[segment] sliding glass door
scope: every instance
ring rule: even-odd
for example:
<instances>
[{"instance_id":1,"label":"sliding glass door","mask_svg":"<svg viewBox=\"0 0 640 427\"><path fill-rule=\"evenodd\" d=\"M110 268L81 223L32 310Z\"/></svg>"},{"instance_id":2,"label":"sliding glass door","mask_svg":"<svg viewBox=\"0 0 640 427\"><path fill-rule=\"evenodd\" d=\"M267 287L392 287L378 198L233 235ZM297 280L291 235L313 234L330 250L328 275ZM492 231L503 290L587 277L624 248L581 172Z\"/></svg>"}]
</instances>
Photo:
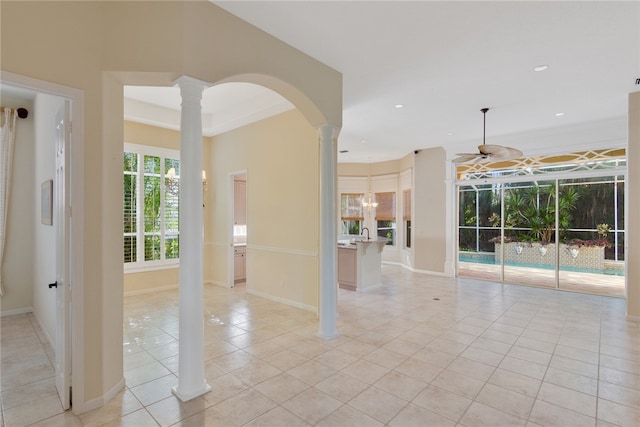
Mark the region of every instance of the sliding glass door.
<instances>
[{"instance_id":1,"label":"sliding glass door","mask_svg":"<svg viewBox=\"0 0 640 427\"><path fill-rule=\"evenodd\" d=\"M504 203L504 219L501 224L504 230L504 242L501 255L497 257L504 264L504 274L503 278L505 282L547 287L556 287L556 185L555 181L534 181L518 182L505 184Z\"/></svg>"},{"instance_id":2,"label":"sliding glass door","mask_svg":"<svg viewBox=\"0 0 640 427\"><path fill-rule=\"evenodd\" d=\"M458 255L457 272L459 276L598 294L617 296L625 296L624 266L625 258L624 249L625 237L624 200L625 184L624 175L618 174L606 175L596 170L592 175L581 173L579 177L549 179L543 176L516 177L486 180L481 184L467 181L458 184Z\"/></svg>"},{"instance_id":3,"label":"sliding glass door","mask_svg":"<svg viewBox=\"0 0 640 427\"><path fill-rule=\"evenodd\" d=\"M620 296L624 296L624 176L609 176L559 180L560 199L574 193L576 197L566 223L561 224L561 240L559 256L559 288L585 292Z\"/></svg>"},{"instance_id":4,"label":"sliding glass door","mask_svg":"<svg viewBox=\"0 0 640 427\"><path fill-rule=\"evenodd\" d=\"M459 258L458 267L458 275L462 276L497 280L501 280L501 269L500 264L496 262L495 251L495 242L500 240L500 228L494 225L495 218L500 216L501 208L501 184L493 185L479 185L461 186L459 190L458 237Z\"/></svg>"}]
</instances>

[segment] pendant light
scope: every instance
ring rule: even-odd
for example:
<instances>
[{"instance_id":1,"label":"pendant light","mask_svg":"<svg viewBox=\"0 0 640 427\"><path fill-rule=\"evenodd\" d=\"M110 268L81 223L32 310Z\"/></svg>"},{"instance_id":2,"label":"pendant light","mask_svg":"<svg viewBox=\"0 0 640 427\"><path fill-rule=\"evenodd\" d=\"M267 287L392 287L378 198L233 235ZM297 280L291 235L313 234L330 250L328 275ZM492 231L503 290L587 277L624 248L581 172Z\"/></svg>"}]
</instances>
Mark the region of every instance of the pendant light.
<instances>
[{"instance_id":1,"label":"pendant light","mask_svg":"<svg viewBox=\"0 0 640 427\"><path fill-rule=\"evenodd\" d=\"M367 209L368 212L372 212L370 211L375 208L379 205L378 204L372 196L371 187L371 178L370 169L371 163L369 159L368 172L368 193L367 200L363 199L362 204L363 208Z\"/></svg>"}]
</instances>

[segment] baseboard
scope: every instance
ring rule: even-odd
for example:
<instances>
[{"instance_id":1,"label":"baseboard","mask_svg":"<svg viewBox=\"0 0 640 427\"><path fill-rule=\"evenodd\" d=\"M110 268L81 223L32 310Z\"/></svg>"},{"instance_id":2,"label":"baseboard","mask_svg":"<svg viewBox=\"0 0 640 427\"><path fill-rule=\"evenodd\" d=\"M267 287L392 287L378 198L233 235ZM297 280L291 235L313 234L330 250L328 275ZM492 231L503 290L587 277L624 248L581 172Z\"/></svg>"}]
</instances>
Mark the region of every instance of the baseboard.
<instances>
[{"instance_id":1,"label":"baseboard","mask_svg":"<svg viewBox=\"0 0 640 427\"><path fill-rule=\"evenodd\" d=\"M250 288L247 288L247 293L253 295L278 302L298 308L315 313L319 310L315 307L304 304L294 301L283 298L277 297L266 293L260 292Z\"/></svg>"},{"instance_id":2,"label":"baseboard","mask_svg":"<svg viewBox=\"0 0 640 427\"><path fill-rule=\"evenodd\" d=\"M43 328L43 323L40 319L37 314L34 310L33 314L40 328L40 329L47 340L52 349L56 350L56 344L55 342L44 327Z\"/></svg>"},{"instance_id":3,"label":"baseboard","mask_svg":"<svg viewBox=\"0 0 640 427\"><path fill-rule=\"evenodd\" d=\"M219 281L213 281L209 280L204 282L205 285L211 285L220 286L226 288L230 288L225 282Z\"/></svg>"},{"instance_id":4,"label":"baseboard","mask_svg":"<svg viewBox=\"0 0 640 427\"><path fill-rule=\"evenodd\" d=\"M627 320L640 323L640 316L632 315L627 314L626 317Z\"/></svg>"},{"instance_id":5,"label":"baseboard","mask_svg":"<svg viewBox=\"0 0 640 427\"><path fill-rule=\"evenodd\" d=\"M169 285L158 287L142 289L141 290L129 291L124 292L125 297L129 296L142 295L150 293L154 293L156 292L170 290L174 290L179 288L179 285L175 284L176 285Z\"/></svg>"},{"instance_id":6,"label":"baseboard","mask_svg":"<svg viewBox=\"0 0 640 427\"><path fill-rule=\"evenodd\" d=\"M399 266L412 272L417 273L430 275L444 277L451 277L451 276L445 273L441 272L435 272L433 271L416 269L403 263L390 261L382 261L382 264L385 264Z\"/></svg>"},{"instance_id":7,"label":"baseboard","mask_svg":"<svg viewBox=\"0 0 640 427\"><path fill-rule=\"evenodd\" d=\"M0 312L0 317L15 315L24 314L33 312L33 307L27 307L23 308L7 310L4 310Z\"/></svg>"},{"instance_id":8,"label":"baseboard","mask_svg":"<svg viewBox=\"0 0 640 427\"><path fill-rule=\"evenodd\" d=\"M108 403L112 399L125 387L125 378L123 377L110 389L103 395L79 405L74 403L73 408L73 414L81 414L101 407Z\"/></svg>"}]
</instances>

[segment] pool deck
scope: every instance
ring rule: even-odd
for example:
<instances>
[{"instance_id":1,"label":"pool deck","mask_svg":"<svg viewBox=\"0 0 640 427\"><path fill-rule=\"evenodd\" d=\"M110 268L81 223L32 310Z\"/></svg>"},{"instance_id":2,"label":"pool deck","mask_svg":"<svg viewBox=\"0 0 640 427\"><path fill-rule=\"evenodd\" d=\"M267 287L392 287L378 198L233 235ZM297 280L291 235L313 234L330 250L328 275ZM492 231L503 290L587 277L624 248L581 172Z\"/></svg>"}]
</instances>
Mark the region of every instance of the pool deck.
<instances>
[{"instance_id":1,"label":"pool deck","mask_svg":"<svg viewBox=\"0 0 640 427\"><path fill-rule=\"evenodd\" d=\"M559 276L559 289L585 293L618 297L625 297L625 276L620 276L592 273L560 271ZM504 266L504 282L549 288L556 288L555 271L529 267ZM497 281L501 281L501 265L496 265L460 261L458 265L457 276Z\"/></svg>"}]
</instances>

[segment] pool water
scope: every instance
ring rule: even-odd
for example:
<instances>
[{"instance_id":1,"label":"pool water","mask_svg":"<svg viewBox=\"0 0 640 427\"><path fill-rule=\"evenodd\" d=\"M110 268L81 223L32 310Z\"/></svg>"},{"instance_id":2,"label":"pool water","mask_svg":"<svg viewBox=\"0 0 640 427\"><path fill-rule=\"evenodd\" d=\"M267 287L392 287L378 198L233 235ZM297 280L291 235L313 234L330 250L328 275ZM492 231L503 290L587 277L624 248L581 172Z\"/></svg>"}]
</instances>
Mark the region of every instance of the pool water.
<instances>
[{"instance_id":1,"label":"pool water","mask_svg":"<svg viewBox=\"0 0 640 427\"><path fill-rule=\"evenodd\" d=\"M605 269L594 269L582 268L571 266L561 266L560 271L578 272L619 276L624 276L624 270L623 266L611 265L605 265ZM459 261L463 262L496 265L495 258L493 253L471 253L459 252ZM554 270L555 266L546 264L533 264L529 263L507 262L504 266L535 268L547 270Z\"/></svg>"}]
</instances>

